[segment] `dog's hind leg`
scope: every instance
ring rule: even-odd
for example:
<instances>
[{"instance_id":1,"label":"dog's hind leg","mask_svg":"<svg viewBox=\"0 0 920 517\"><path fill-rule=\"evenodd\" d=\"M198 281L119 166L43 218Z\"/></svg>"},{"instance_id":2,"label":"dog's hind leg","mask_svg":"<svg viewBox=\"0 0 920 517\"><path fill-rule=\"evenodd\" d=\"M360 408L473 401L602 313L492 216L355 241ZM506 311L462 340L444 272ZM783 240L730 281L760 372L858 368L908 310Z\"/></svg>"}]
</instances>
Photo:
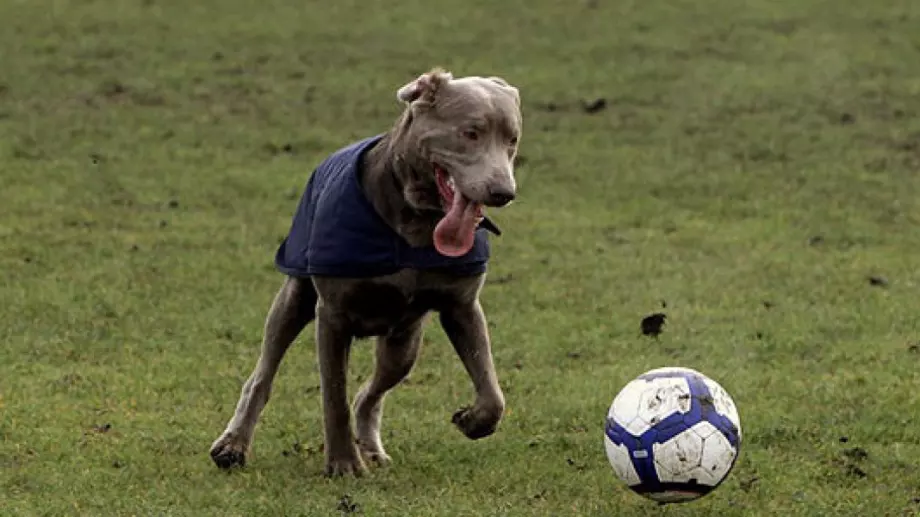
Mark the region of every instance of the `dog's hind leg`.
<instances>
[{"instance_id":1,"label":"dog's hind leg","mask_svg":"<svg viewBox=\"0 0 920 517\"><path fill-rule=\"evenodd\" d=\"M214 442L210 450L210 455L218 467L226 469L238 465L244 465L258 419L269 398L274 377L288 348L307 324L314 319L317 295L311 280L304 278L287 277L275 297L265 322L261 353L257 364L243 387L233 416L222 435Z\"/></svg>"},{"instance_id":2,"label":"dog's hind leg","mask_svg":"<svg viewBox=\"0 0 920 517\"><path fill-rule=\"evenodd\" d=\"M477 439L492 435L503 415L505 404L504 397L495 372L486 320L478 299L468 303L447 308L440 313L441 324L465 367L474 385L476 393L476 401L472 407L462 408L453 415L452 421L469 439Z\"/></svg>"},{"instance_id":3,"label":"dog's hind leg","mask_svg":"<svg viewBox=\"0 0 920 517\"><path fill-rule=\"evenodd\" d=\"M376 362L374 376L364 384L355 398L353 406L355 415L358 446L366 458L379 464L388 464L390 459L381 442L380 432L383 404L386 393L407 377L417 360L421 346L424 317L420 318L406 328L387 336L378 338L376 348Z\"/></svg>"}]
</instances>

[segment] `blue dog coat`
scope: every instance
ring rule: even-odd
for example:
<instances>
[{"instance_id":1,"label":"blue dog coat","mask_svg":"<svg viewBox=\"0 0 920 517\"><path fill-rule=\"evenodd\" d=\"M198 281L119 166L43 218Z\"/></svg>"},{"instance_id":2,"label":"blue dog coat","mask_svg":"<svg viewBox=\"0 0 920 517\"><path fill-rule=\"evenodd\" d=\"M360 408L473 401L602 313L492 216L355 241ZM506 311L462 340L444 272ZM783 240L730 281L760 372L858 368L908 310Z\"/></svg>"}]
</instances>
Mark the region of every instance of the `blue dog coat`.
<instances>
[{"instance_id":1,"label":"blue dog coat","mask_svg":"<svg viewBox=\"0 0 920 517\"><path fill-rule=\"evenodd\" d=\"M476 229L474 247L465 255L458 257L447 257L437 252L433 246L412 247L380 217L362 191L359 180L359 169L362 155L381 139L382 134L354 143L332 154L316 168L308 181L296 211L288 234L277 250L275 264L278 270L288 275L299 277L311 276L366 277L391 274L406 268L421 270L438 270L458 275L470 276L485 273L490 253L487 230L481 227Z\"/></svg>"}]
</instances>

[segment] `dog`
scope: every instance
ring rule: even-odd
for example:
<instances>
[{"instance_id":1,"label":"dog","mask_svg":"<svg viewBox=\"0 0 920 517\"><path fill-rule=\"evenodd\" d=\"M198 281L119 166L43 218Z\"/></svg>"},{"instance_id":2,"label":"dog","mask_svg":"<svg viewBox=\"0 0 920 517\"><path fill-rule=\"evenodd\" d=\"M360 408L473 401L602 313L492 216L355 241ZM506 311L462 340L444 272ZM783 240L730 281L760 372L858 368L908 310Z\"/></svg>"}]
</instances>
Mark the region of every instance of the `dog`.
<instances>
[{"instance_id":1,"label":"dog","mask_svg":"<svg viewBox=\"0 0 920 517\"><path fill-rule=\"evenodd\" d=\"M500 77L455 77L447 70L435 68L397 89L396 98L406 106L388 132L356 142L332 154L312 172L287 235L276 252L275 265L285 277L266 317L260 359L243 387L232 418L210 449L211 459L222 469L245 465L258 418L269 398L274 378L287 349L308 323L314 320L324 422L324 472L326 476L363 475L369 463L388 464L391 460L382 443L380 430L385 395L410 374L419 354L424 326L431 313L437 313L440 323L470 377L476 394L474 403L453 413L452 422L470 440L494 434L504 414L505 401L495 370L485 314L479 300L490 252L487 232L502 234L484 212L484 207L503 207L513 202L517 191L513 166L523 128L519 90ZM349 408L345 381L352 341L376 336L375 372L361 387Z\"/></svg>"}]
</instances>

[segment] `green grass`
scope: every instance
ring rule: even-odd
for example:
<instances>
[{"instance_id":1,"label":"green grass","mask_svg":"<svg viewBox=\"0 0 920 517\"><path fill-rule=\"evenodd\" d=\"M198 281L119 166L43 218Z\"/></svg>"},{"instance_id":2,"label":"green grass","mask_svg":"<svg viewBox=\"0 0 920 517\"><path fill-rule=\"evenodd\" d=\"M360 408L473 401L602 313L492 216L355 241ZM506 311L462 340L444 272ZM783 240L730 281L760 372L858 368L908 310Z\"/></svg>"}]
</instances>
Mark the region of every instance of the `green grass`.
<instances>
[{"instance_id":1,"label":"green grass","mask_svg":"<svg viewBox=\"0 0 920 517\"><path fill-rule=\"evenodd\" d=\"M906 1L752 0L442 2L90 0L0 1L0 482L0 515L340 515L353 503L364 516L900 516L920 513L920 352L920 302L920 3ZM439 327L430 325L418 370L389 397L383 432L395 465L358 481L323 479L318 376L309 332L288 355L257 433L247 469L226 474L215 469L206 453L232 412L241 383L255 363L264 315L282 278L272 268L273 253L311 169L331 150L386 128L397 115L396 88L434 64L461 74L500 74L522 89L525 119L518 203L493 215L506 234L494 240L493 266L482 298L492 324L495 358L510 410L496 436L470 443L448 422L454 409L473 400L471 386ZM694 504L658 507L618 484L603 452L604 412L621 386L644 370L666 365L693 366L718 380L737 400L745 434L740 461L721 489ZM639 335L638 321L666 300L669 322L659 342ZM373 367L370 345L353 353L351 392ZM607 99L605 111L584 114L579 100ZM888 286L870 286L869 275L885 276ZM856 446L868 454L863 460L845 453Z\"/></svg>"}]
</instances>

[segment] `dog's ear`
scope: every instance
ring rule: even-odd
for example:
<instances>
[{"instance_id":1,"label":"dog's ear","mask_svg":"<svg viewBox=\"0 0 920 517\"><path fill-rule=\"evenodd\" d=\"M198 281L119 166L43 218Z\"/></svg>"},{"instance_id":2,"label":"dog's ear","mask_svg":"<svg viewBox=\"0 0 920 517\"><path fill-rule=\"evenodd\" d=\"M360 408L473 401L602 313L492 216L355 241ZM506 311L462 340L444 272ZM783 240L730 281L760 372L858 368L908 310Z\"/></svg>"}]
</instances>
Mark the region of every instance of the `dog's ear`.
<instances>
[{"instance_id":1,"label":"dog's ear","mask_svg":"<svg viewBox=\"0 0 920 517\"><path fill-rule=\"evenodd\" d=\"M510 85L507 81L500 77L494 76L489 76L488 79L502 86L509 87Z\"/></svg>"},{"instance_id":2,"label":"dog's ear","mask_svg":"<svg viewBox=\"0 0 920 517\"><path fill-rule=\"evenodd\" d=\"M411 103L423 97L429 100L433 99L436 93L441 86L454 78L451 73L441 68L435 68L430 71L421 75L416 79L402 86L397 92L397 99L406 103Z\"/></svg>"},{"instance_id":3,"label":"dog's ear","mask_svg":"<svg viewBox=\"0 0 920 517\"><path fill-rule=\"evenodd\" d=\"M513 86L504 79L500 77L495 76L491 76L486 79L488 79L511 91L518 105L520 105L520 97L519 90Z\"/></svg>"}]
</instances>

